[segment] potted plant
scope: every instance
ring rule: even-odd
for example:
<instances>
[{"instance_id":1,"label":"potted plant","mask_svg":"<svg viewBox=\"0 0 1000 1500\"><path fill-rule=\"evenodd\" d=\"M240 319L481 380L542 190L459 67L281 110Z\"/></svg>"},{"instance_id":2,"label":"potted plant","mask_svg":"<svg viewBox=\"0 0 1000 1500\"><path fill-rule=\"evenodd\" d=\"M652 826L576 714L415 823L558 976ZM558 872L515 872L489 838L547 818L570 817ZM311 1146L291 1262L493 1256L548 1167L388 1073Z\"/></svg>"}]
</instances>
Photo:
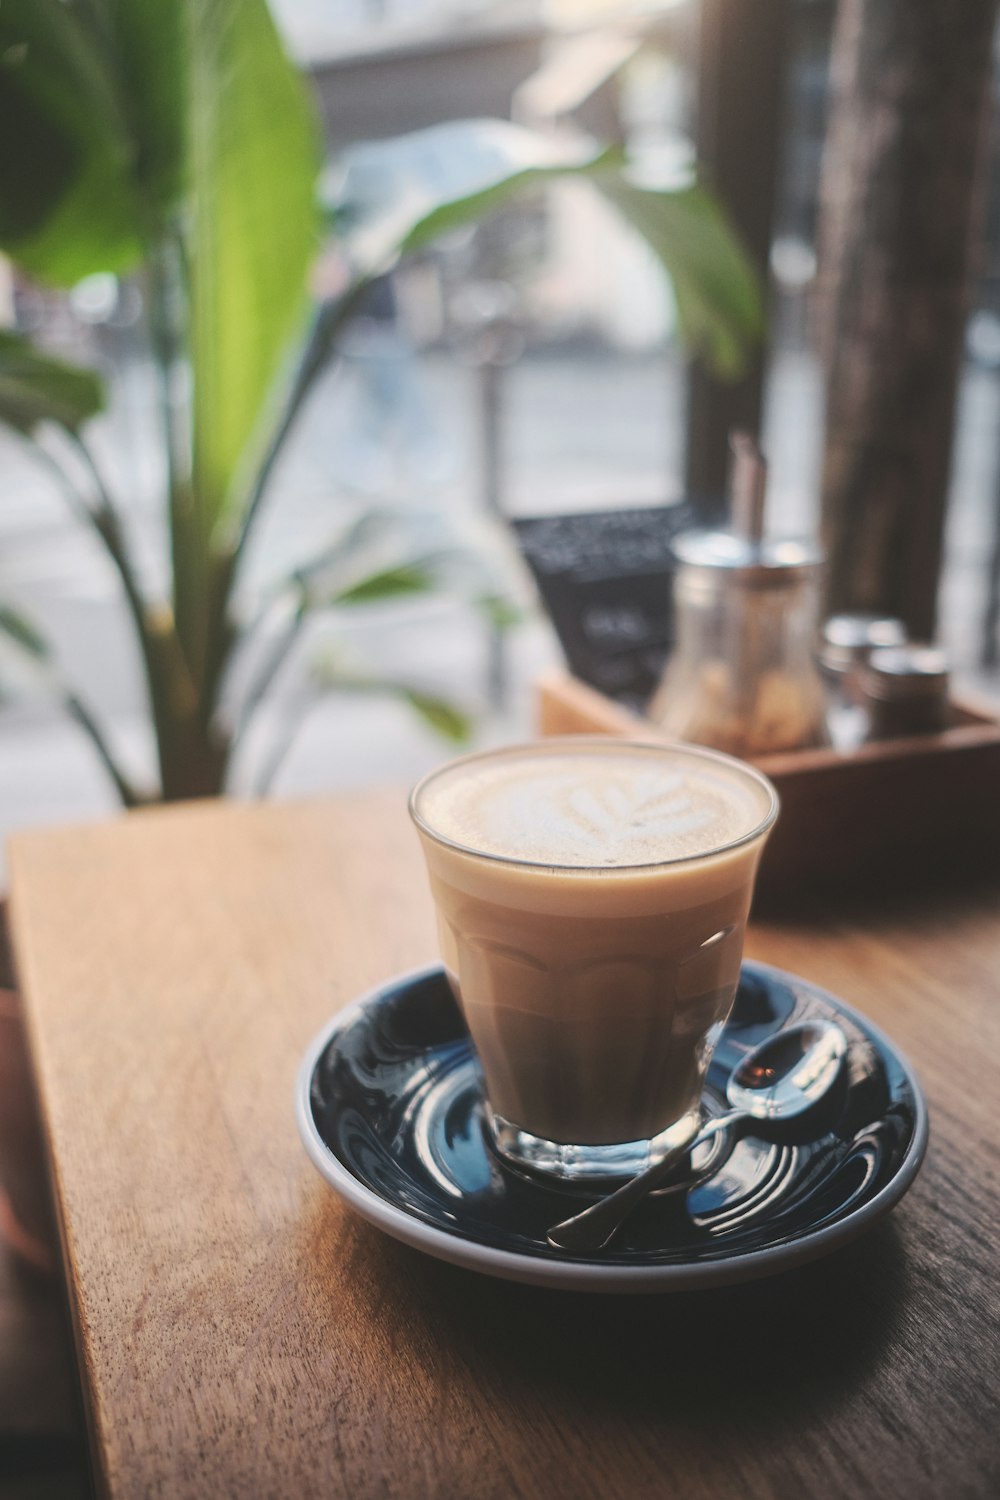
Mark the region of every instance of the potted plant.
<instances>
[{"instance_id":1,"label":"potted plant","mask_svg":"<svg viewBox=\"0 0 1000 1500\"><path fill-rule=\"evenodd\" d=\"M100 376L57 359L14 331L0 332L0 419L31 444L80 520L96 532L118 576L125 607L140 648L159 761L159 785L154 791L134 785L81 696L63 680L39 631L12 609L0 608L0 638L33 669L41 669L91 738L125 804L220 793L241 739L306 618L316 610L431 589L439 583L441 556L384 549L369 567L371 538L392 533L375 513L346 528L320 558L308 558L268 593L286 613L253 679L233 701L233 669L262 615L242 613L238 585L278 461L302 408L367 287L408 253L492 211L518 192L556 175L585 175L645 235L673 281L682 336L718 370L736 372L761 319L755 278L712 198L693 180L652 187L634 178L619 151L535 135L495 120L440 127L402 145L395 174L342 171L332 202L319 195L321 148L308 86L285 54L264 0L4 0L0 8L0 125L11 148L0 159L0 247L23 274L62 289L97 271L142 278L150 352L157 368L170 556L169 589L155 597L140 581L121 509L88 439L88 425L105 403ZM399 692L438 727L457 733L462 723L449 707L406 682L343 678L345 688ZM336 245L342 283L332 295L314 296L309 276L321 249Z\"/></svg>"}]
</instances>

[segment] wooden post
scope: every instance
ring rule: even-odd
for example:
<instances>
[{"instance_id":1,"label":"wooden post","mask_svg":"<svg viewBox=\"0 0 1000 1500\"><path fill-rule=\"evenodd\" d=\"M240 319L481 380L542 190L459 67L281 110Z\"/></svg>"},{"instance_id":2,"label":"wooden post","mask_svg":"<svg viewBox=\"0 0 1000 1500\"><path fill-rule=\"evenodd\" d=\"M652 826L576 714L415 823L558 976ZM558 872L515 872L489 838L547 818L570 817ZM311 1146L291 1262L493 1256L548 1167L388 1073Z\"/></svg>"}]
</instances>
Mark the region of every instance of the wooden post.
<instances>
[{"instance_id":1,"label":"wooden post","mask_svg":"<svg viewBox=\"0 0 1000 1500\"><path fill-rule=\"evenodd\" d=\"M697 155L704 180L715 191L743 239L765 287L767 283L785 93L785 65L791 10L790 0L701 0L698 54ZM759 434L766 349L756 350L746 375L736 383L722 384L696 365L690 372L688 391L686 490L690 496L717 498L725 489L729 462L728 433L737 428Z\"/></svg>"},{"instance_id":2,"label":"wooden post","mask_svg":"<svg viewBox=\"0 0 1000 1500\"><path fill-rule=\"evenodd\" d=\"M828 556L828 609L860 609L900 616L915 636L933 635L955 414L977 213L997 0L841 0L834 43L832 112L822 184L820 305L828 382L821 525Z\"/></svg>"}]
</instances>

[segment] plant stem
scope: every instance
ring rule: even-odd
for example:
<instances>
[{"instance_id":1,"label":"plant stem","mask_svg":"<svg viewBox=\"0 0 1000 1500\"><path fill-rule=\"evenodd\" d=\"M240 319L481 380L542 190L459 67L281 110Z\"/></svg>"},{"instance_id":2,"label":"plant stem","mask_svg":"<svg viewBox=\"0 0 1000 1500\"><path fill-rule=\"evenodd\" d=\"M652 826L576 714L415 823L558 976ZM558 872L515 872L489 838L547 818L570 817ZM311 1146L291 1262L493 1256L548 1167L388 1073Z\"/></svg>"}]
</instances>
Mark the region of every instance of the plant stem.
<instances>
[{"instance_id":1,"label":"plant stem","mask_svg":"<svg viewBox=\"0 0 1000 1500\"><path fill-rule=\"evenodd\" d=\"M48 469L55 479L66 501L77 517L91 526L96 526L96 516L59 461L34 438L26 437L25 440L29 445L36 461Z\"/></svg>"},{"instance_id":2,"label":"plant stem","mask_svg":"<svg viewBox=\"0 0 1000 1500\"><path fill-rule=\"evenodd\" d=\"M232 742L234 746L239 742L256 710L300 637L306 615L305 605L301 601L285 631L273 644L244 698L232 736Z\"/></svg>"},{"instance_id":3,"label":"plant stem","mask_svg":"<svg viewBox=\"0 0 1000 1500\"><path fill-rule=\"evenodd\" d=\"M94 510L86 504L59 463L37 443L34 449L52 470L75 511L96 530L120 576L142 656L156 738L163 796L185 796L185 791L170 791L175 784L186 788L184 765L173 765L174 760L224 766L225 754L210 747L192 748L189 735L175 727L196 713L197 693L168 606L153 607L144 599L134 575L118 513L91 451L79 434L70 434L95 483L99 502ZM107 764L107 746L101 748L86 710L78 705L70 709L88 730ZM126 806L145 800L112 771ZM199 770L195 778L199 789L211 779L208 771Z\"/></svg>"},{"instance_id":4,"label":"plant stem","mask_svg":"<svg viewBox=\"0 0 1000 1500\"><path fill-rule=\"evenodd\" d=\"M120 575L143 659L164 790L171 776L169 760L173 721L191 712L196 699L196 690L176 632L173 617L165 605L153 611L141 593L129 558L119 517L90 449L78 434L74 434L75 443L97 485L99 504L96 511L86 510Z\"/></svg>"},{"instance_id":5,"label":"plant stem","mask_svg":"<svg viewBox=\"0 0 1000 1500\"><path fill-rule=\"evenodd\" d=\"M234 573L258 515L273 469L315 380L327 362L336 338L346 320L350 317L368 284L368 278L363 278L355 282L340 298L328 300L320 305L314 316L312 326L288 393L284 407L250 490L232 553Z\"/></svg>"},{"instance_id":6,"label":"plant stem","mask_svg":"<svg viewBox=\"0 0 1000 1500\"><path fill-rule=\"evenodd\" d=\"M142 595L129 558L119 515L89 447L80 434L75 432L71 436L75 449L81 457L94 481L98 499L97 509L93 510L84 503L82 508L101 539L118 572L141 642L145 641L147 626L147 603Z\"/></svg>"},{"instance_id":7,"label":"plant stem","mask_svg":"<svg viewBox=\"0 0 1000 1500\"><path fill-rule=\"evenodd\" d=\"M196 633L198 588L197 546L192 544L193 518L190 478L190 440L186 418L179 409L174 396L175 372L183 353L183 336L174 310L181 294L180 248L172 236L165 233L151 250L148 258L147 305L149 335L157 371L160 417L167 468L167 490L173 589L173 610L178 635L193 676L197 675Z\"/></svg>"},{"instance_id":8,"label":"plant stem","mask_svg":"<svg viewBox=\"0 0 1000 1500\"><path fill-rule=\"evenodd\" d=\"M249 491L235 540L214 552L209 586L208 637L205 645L202 696L204 723L210 724L237 636L227 614L233 590L251 532L258 517L273 470L315 380L327 361L338 332L352 313L367 284L365 278L354 283L342 297L324 302L317 310L282 411Z\"/></svg>"},{"instance_id":9,"label":"plant stem","mask_svg":"<svg viewBox=\"0 0 1000 1500\"><path fill-rule=\"evenodd\" d=\"M281 726L272 743L271 750L254 784L255 795L263 797L271 788L274 778L284 761L307 716L315 706L317 701L313 696L303 698L295 707L290 707L284 715Z\"/></svg>"},{"instance_id":10,"label":"plant stem","mask_svg":"<svg viewBox=\"0 0 1000 1500\"><path fill-rule=\"evenodd\" d=\"M36 457L50 469L74 512L97 532L118 573L135 627L148 672L150 668L151 639L148 605L141 592L130 561L118 513L91 451L79 433L73 432L68 435L94 481L98 499L97 508L90 508L60 463L39 443L31 442Z\"/></svg>"},{"instance_id":11,"label":"plant stem","mask_svg":"<svg viewBox=\"0 0 1000 1500\"><path fill-rule=\"evenodd\" d=\"M119 769L101 728L81 700L71 691L67 690L64 699L65 708L87 733L106 771L114 783L121 801L126 808L133 808L142 805L149 800L139 792Z\"/></svg>"},{"instance_id":12,"label":"plant stem","mask_svg":"<svg viewBox=\"0 0 1000 1500\"><path fill-rule=\"evenodd\" d=\"M97 506L90 507L60 462L41 443L30 442L36 459L49 469L73 512L96 531L121 580L129 613L134 625L144 666L164 785L169 775L164 747L168 742L171 720L179 712L189 711L194 691L168 608L152 609L140 591L128 554L118 513L91 451L78 433L68 433L94 482L97 490ZM63 695L67 707L89 734L127 807L146 801L119 772L94 718L68 688Z\"/></svg>"}]
</instances>

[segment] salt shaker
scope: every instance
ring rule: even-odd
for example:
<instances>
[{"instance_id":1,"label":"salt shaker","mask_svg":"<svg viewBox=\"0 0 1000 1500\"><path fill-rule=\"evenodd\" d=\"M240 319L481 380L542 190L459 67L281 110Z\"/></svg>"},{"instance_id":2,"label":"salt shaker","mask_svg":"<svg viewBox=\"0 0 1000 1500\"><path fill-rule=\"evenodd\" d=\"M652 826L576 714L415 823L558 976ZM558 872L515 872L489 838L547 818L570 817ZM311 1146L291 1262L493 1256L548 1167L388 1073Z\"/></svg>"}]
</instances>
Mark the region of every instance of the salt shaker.
<instances>
[{"instance_id":1,"label":"salt shaker","mask_svg":"<svg viewBox=\"0 0 1000 1500\"><path fill-rule=\"evenodd\" d=\"M821 552L810 543L789 539L766 540L763 535L766 465L753 441L740 433L733 441L735 459L732 490L732 530L682 533L673 543L677 565L674 582L676 646L649 712L664 733L747 757L827 743L825 694L815 658Z\"/></svg>"},{"instance_id":2,"label":"salt shaker","mask_svg":"<svg viewBox=\"0 0 1000 1500\"><path fill-rule=\"evenodd\" d=\"M820 659L821 667L845 699L857 700L861 696L863 669L873 651L881 648L905 645L907 638L905 626L898 618L864 613L845 613L830 617L823 626Z\"/></svg>"},{"instance_id":3,"label":"salt shaker","mask_svg":"<svg viewBox=\"0 0 1000 1500\"><path fill-rule=\"evenodd\" d=\"M827 686L829 699L828 722L834 747L842 751L855 751L869 734L869 720L864 684L865 669L874 650L904 645L907 638L905 626L899 619L867 613L842 613L829 618L823 626L820 654L820 667Z\"/></svg>"}]
</instances>

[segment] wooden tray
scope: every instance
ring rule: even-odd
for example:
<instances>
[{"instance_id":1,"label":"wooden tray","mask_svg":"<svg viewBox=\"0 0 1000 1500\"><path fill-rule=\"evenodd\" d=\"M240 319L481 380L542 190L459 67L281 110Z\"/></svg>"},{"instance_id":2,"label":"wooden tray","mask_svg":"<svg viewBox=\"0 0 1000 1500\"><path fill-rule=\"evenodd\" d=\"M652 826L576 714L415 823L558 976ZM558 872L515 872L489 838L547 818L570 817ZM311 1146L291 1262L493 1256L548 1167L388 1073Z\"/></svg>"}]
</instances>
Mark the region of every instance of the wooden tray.
<instances>
[{"instance_id":1,"label":"wooden tray","mask_svg":"<svg viewBox=\"0 0 1000 1500\"><path fill-rule=\"evenodd\" d=\"M757 893L765 902L829 887L927 883L933 879L949 881L970 873L1000 873L1000 721L986 709L958 699L952 705L954 724L941 733L868 744L849 754L825 748L769 755L753 761L777 786L783 808L762 859ZM543 735L603 733L647 740L663 738L655 726L569 675L553 674L538 684L538 727Z\"/></svg>"}]
</instances>

